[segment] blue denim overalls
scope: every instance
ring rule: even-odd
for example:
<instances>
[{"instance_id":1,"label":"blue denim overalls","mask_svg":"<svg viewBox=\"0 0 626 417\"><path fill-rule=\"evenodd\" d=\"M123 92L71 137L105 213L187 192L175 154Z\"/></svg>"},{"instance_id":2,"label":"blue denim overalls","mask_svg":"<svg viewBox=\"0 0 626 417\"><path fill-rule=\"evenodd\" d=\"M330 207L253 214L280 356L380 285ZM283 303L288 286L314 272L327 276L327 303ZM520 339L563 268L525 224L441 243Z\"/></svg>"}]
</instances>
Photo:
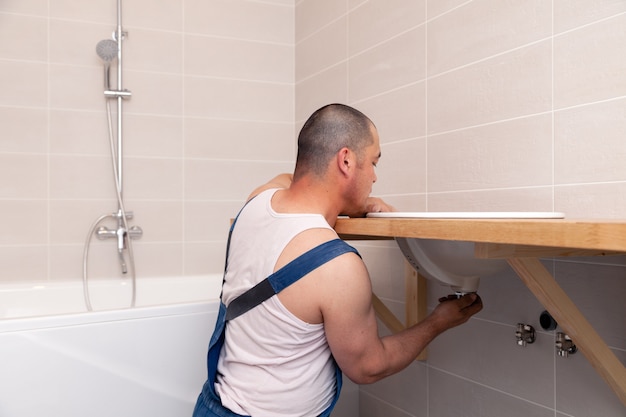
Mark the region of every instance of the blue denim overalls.
<instances>
[{"instance_id":1,"label":"blue denim overalls","mask_svg":"<svg viewBox=\"0 0 626 417\"><path fill-rule=\"evenodd\" d=\"M215 390L218 358L224 341L226 322L235 318L248 311L279 292L318 267L344 253L353 252L360 256L357 250L340 239L335 239L317 246L289 263L231 302L227 308L221 301L215 329L210 341L207 359L208 377L199 396L194 410L193 417L249 417L234 413L223 406ZM338 400L342 384L342 372L336 365L336 392L331 405L318 417L328 417ZM231 227L227 245L226 258L228 261L228 255L231 235L237 219L236 218Z\"/></svg>"}]
</instances>

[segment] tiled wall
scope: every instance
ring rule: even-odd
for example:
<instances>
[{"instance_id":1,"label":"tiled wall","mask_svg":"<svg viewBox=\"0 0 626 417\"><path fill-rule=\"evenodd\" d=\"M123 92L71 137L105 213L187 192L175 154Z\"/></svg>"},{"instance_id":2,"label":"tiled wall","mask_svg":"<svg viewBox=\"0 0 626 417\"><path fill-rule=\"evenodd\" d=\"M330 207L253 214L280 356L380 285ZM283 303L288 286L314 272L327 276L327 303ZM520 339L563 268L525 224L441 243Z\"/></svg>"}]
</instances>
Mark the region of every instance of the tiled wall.
<instances>
[{"instance_id":1,"label":"tiled wall","mask_svg":"<svg viewBox=\"0 0 626 417\"><path fill-rule=\"evenodd\" d=\"M253 187L277 173L292 170L294 155L294 4L292 0L172 0L162 1L122 1L123 28L129 33L124 43L124 87L132 92L132 98L124 103L124 183L125 207L136 215L131 223L142 227L145 235L134 244L138 276L175 276L221 272L228 221ZM78 280L82 275L83 246L89 227L100 215L117 211L109 151L103 91L103 67L94 49L101 39L110 39L116 25L116 0L9 0L0 2L0 126L0 281ZM90 252L90 277L115 277L121 275L114 241L93 241Z\"/></svg>"},{"instance_id":2,"label":"tiled wall","mask_svg":"<svg viewBox=\"0 0 626 417\"><path fill-rule=\"evenodd\" d=\"M296 2L296 126L301 125L312 109L331 101L350 103L370 116L379 128L383 154L374 191L404 211L561 211L571 218L626 218L626 145L626 2L609 1L532 0L512 2L497 0L368 0L302 0ZM555 356L554 332L543 331L538 323L542 307L511 270L482 280L480 291L486 307L474 320L443 335L430 346L428 362L411 365L406 371L377 384L360 387L360 417L540 416L615 417L626 415L626 409L579 352L566 359ZM588 258L545 263L620 359L626 363L626 310L622 301L626 294L626 263L622 256L600 260ZM402 257L393 245L360 244L378 295L403 318ZM524 349L515 346L515 323L527 322L539 330L538 342ZM448 290L429 282L429 307Z\"/></svg>"}]
</instances>

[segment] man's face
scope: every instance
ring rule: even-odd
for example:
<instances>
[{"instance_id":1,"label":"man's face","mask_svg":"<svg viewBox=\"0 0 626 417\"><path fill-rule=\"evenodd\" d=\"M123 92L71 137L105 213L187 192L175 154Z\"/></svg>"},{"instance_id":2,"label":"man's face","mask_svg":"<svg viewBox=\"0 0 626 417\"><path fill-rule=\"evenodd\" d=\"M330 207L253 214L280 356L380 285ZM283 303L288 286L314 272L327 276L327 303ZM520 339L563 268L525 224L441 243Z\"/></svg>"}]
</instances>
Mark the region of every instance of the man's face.
<instances>
[{"instance_id":1,"label":"man's face","mask_svg":"<svg viewBox=\"0 0 626 417\"><path fill-rule=\"evenodd\" d=\"M372 192L372 185L376 182L377 178L375 170L381 155L378 132L372 127L373 142L369 146L365 148L363 153L357 162L357 167L350 193L350 197L351 209L358 215L364 215L366 200Z\"/></svg>"}]
</instances>

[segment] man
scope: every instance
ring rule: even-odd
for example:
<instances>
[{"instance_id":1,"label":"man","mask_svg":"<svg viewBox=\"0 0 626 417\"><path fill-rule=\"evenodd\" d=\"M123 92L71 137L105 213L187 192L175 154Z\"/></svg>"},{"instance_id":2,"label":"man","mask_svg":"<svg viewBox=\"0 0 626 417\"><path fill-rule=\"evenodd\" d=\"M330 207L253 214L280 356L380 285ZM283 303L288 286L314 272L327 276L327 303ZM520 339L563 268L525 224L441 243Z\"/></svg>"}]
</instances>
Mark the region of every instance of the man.
<instances>
[{"instance_id":1,"label":"man","mask_svg":"<svg viewBox=\"0 0 626 417\"><path fill-rule=\"evenodd\" d=\"M373 123L358 110L339 104L331 104L316 111L305 123L298 137L298 153L293 176L284 173L254 191L231 229L222 298L223 304L218 322L226 331L215 330L209 355L209 378L197 402L194 417L212 416L295 417L328 416L338 397L342 373L358 384L372 383L402 370L441 332L465 322L483 307L478 295L442 301L425 320L397 334L380 338L372 302L372 289L367 269L356 251L338 238L333 228L338 215L361 216L370 211L388 211L392 209L381 200L369 196L376 178L375 168L381 156L378 133ZM258 300L250 288L269 287L264 277L287 276L289 282Z\"/></svg>"}]
</instances>

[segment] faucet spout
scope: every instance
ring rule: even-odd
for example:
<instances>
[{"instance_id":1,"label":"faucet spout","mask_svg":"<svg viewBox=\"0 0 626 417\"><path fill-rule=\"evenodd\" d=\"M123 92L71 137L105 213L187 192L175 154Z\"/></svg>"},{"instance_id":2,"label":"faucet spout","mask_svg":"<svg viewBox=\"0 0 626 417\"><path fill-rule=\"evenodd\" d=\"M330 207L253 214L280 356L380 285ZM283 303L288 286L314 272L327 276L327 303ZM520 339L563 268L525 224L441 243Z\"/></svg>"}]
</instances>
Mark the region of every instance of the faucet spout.
<instances>
[{"instance_id":1,"label":"faucet spout","mask_svg":"<svg viewBox=\"0 0 626 417\"><path fill-rule=\"evenodd\" d=\"M122 273L125 274L128 272L127 269L126 261L125 260L123 250L119 250L121 251L118 251L121 269Z\"/></svg>"},{"instance_id":2,"label":"faucet spout","mask_svg":"<svg viewBox=\"0 0 626 417\"><path fill-rule=\"evenodd\" d=\"M125 240L127 236L126 231L124 227L120 226L116 231L118 242L117 246L119 257L122 273L125 274L127 273L127 269L126 262L124 256L124 251L126 247L126 244Z\"/></svg>"}]
</instances>

